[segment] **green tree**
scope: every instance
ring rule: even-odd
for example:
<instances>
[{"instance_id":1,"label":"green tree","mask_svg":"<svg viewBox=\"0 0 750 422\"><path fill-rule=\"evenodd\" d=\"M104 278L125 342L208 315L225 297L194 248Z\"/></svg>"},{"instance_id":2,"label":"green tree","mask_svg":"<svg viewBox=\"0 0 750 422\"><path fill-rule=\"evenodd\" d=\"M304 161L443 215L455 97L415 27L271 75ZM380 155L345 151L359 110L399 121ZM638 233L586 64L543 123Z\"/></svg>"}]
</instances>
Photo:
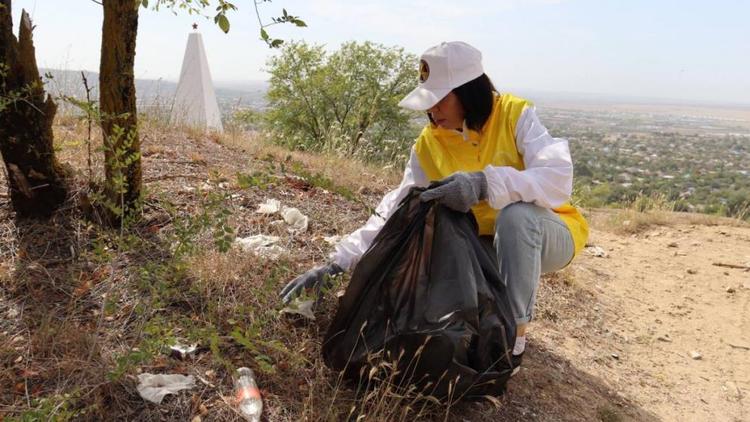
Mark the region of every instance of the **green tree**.
<instances>
[{"instance_id":1,"label":"green tree","mask_svg":"<svg viewBox=\"0 0 750 422\"><path fill-rule=\"evenodd\" d=\"M289 14L286 9L282 9L282 14L278 16L272 17L270 22L264 21L260 12L259 6L265 3L270 3L272 0L254 0L253 5L258 22L260 39L264 41L270 48L278 48L283 44L284 40L274 38L270 36L266 29L271 26L286 23L292 24L298 27L307 27L306 23L297 16ZM158 10L162 7L170 8L175 13L178 9L185 11L190 14L195 14L205 16L204 11L212 6L212 0L154 0L150 2L149 0L135 0L137 4L141 4L145 8L149 7L149 3L153 5L154 10ZM230 26L230 22L227 15L231 11L237 10L237 8L232 2L225 0L217 0L213 20L220 28L225 33L229 32Z\"/></svg>"},{"instance_id":2,"label":"green tree","mask_svg":"<svg viewBox=\"0 0 750 422\"><path fill-rule=\"evenodd\" d=\"M287 44L279 55L268 60L268 70L271 76L268 94L269 106L267 121L273 137L279 142L294 148L319 151L335 151L342 154L378 161L392 161L402 158L417 132L411 122L415 115L398 108L397 102L412 89L414 84L416 56L405 53L403 49L367 42L362 43L350 42L343 44L338 51L327 54L322 46L298 42Z\"/></svg>"},{"instance_id":3,"label":"green tree","mask_svg":"<svg viewBox=\"0 0 750 422\"><path fill-rule=\"evenodd\" d=\"M105 155L105 194L107 209L106 217L110 224L120 223L122 218L136 209L141 193L141 179L140 142L137 130L137 114L135 98L134 66L139 7L149 7L149 0L102 0L103 16L100 70L100 102ZM216 3L214 22L225 32L229 32L230 24L227 13L236 9L233 3L223 0L171 0L156 0L151 4L157 10L161 7L184 10L191 14L202 14L205 9ZM265 28L273 24L290 23L299 26L306 26L303 21L284 10L281 16L272 18L272 23L263 25L258 8L259 4L271 0L255 0L254 5L259 22L261 39L271 47L279 47L284 41L270 38Z\"/></svg>"}]
</instances>

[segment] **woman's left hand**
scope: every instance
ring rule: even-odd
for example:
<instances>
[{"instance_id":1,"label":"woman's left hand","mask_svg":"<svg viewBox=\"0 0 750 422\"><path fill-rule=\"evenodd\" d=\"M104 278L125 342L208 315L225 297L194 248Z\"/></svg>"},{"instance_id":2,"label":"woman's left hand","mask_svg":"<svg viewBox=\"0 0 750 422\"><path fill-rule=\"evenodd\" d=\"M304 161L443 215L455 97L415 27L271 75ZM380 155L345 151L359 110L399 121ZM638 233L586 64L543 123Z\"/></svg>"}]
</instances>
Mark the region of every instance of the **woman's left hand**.
<instances>
[{"instance_id":1,"label":"woman's left hand","mask_svg":"<svg viewBox=\"0 0 750 422\"><path fill-rule=\"evenodd\" d=\"M454 210L461 212L468 212L472 206L487 197L487 181L483 172L457 172L439 181L433 183L420 195L420 199L424 202L435 200L444 205Z\"/></svg>"}]
</instances>

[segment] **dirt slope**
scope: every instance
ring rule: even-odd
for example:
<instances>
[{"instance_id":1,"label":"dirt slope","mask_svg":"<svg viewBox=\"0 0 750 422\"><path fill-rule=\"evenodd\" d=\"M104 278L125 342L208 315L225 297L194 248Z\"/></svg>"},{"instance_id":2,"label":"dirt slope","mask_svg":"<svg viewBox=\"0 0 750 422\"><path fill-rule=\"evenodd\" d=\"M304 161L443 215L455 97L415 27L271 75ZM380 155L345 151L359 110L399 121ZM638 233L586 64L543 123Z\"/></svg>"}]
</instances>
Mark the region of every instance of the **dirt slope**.
<instances>
[{"instance_id":1,"label":"dirt slope","mask_svg":"<svg viewBox=\"0 0 750 422\"><path fill-rule=\"evenodd\" d=\"M603 249L606 255L597 258L590 247L563 273L546 279L540 293L540 304L533 332L527 366L511 387L509 397L510 411L504 414L509 421L520 415L535 420L591 420L743 421L750 420L750 284L750 271L746 268L727 268L715 263L750 267L750 228L727 222L704 220L694 225L689 218L675 214L670 216L668 225L651 227L637 234L622 234L612 212L600 211L589 214L593 227L590 243Z\"/></svg>"}]
</instances>

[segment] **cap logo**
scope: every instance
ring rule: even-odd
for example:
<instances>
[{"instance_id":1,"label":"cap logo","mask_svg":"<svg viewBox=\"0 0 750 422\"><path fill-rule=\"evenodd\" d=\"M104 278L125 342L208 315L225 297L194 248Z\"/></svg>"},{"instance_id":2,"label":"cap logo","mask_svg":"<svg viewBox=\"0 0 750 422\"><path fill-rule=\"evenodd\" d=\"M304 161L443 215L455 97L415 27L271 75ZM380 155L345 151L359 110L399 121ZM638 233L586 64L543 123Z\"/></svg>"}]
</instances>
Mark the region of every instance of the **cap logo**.
<instances>
[{"instance_id":1,"label":"cap logo","mask_svg":"<svg viewBox=\"0 0 750 422\"><path fill-rule=\"evenodd\" d=\"M429 71L429 66L425 60L420 60L419 79L420 82L423 83L429 78L430 70Z\"/></svg>"}]
</instances>

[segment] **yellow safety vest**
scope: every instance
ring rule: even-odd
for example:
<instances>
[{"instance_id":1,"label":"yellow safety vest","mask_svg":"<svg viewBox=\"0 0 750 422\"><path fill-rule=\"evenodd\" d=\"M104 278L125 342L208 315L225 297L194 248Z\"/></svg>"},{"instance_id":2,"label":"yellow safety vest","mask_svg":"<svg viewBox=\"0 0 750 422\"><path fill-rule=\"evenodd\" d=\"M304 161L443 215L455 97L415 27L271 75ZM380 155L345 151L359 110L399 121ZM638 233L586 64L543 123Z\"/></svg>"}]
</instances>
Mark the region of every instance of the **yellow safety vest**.
<instances>
[{"instance_id":1,"label":"yellow safety vest","mask_svg":"<svg viewBox=\"0 0 750 422\"><path fill-rule=\"evenodd\" d=\"M508 94L496 95L492 112L480 133L469 129L468 140L464 140L463 135L453 130L443 128L430 124L425 127L416 141L415 150L421 167L430 181L439 180L459 171L471 172L481 171L487 166L509 166L521 171L525 169L522 155L518 151L515 136L516 125L524 109L532 104L528 101ZM583 217L575 207L567 203L554 209L572 233L576 254L584 247L588 236L588 226ZM478 223L480 235L491 235L495 233L495 223L499 210L493 209L485 199L471 209Z\"/></svg>"}]
</instances>

